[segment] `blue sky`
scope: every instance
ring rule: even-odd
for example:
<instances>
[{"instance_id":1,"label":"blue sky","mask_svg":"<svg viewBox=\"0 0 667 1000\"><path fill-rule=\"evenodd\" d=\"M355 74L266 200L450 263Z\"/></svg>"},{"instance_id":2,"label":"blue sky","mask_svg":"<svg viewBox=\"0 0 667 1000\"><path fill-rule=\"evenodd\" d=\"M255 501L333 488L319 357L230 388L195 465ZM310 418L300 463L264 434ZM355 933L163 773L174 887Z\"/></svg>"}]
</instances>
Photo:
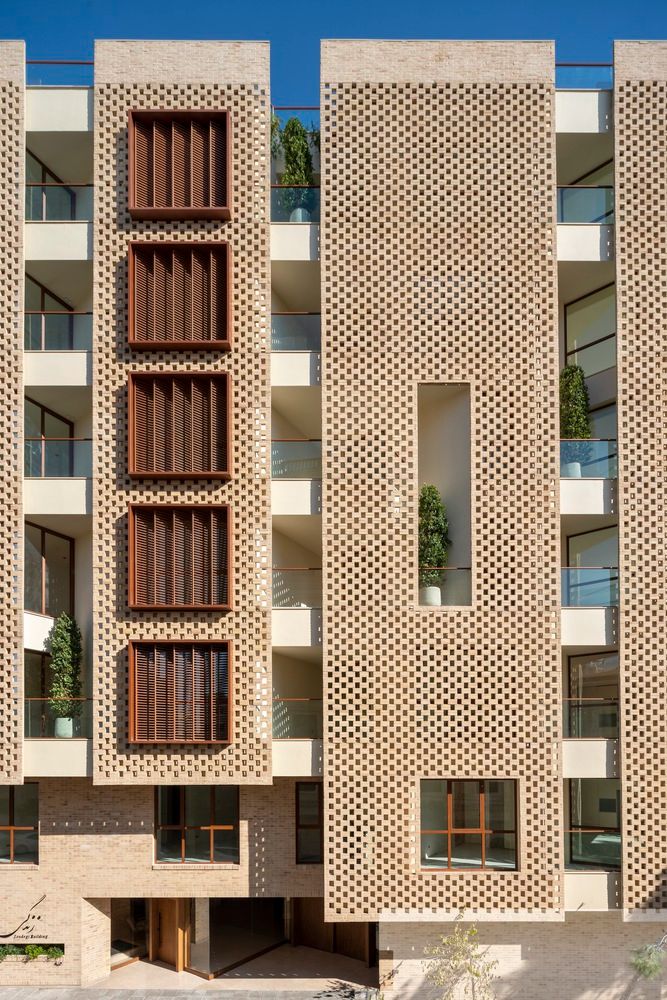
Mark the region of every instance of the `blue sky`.
<instances>
[{"instance_id":1,"label":"blue sky","mask_svg":"<svg viewBox=\"0 0 667 1000\"><path fill-rule=\"evenodd\" d=\"M452 0L448 3L431 0L249 0L190 0L178 5L163 0L21 0L0 0L0 37L26 39L29 58L92 58L93 38L190 38L267 39L272 45L272 99L277 104L318 104L319 38L549 38L557 41L557 55L560 60L603 61L611 58L611 41L615 38L667 38L667 5L656 0L633 3L623 0L606 0L600 4L585 0L534 0L530 3L492 0Z\"/></svg>"}]
</instances>

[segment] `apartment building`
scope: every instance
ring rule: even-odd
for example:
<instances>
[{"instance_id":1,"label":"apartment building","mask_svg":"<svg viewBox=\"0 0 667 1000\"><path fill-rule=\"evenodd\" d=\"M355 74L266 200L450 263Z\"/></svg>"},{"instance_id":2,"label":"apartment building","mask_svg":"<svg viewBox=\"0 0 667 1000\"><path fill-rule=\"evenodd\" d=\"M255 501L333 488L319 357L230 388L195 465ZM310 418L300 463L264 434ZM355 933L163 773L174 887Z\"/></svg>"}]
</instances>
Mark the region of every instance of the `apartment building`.
<instances>
[{"instance_id":1,"label":"apartment building","mask_svg":"<svg viewBox=\"0 0 667 1000\"><path fill-rule=\"evenodd\" d=\"M270 93L270 46L257 42L98 41L91 86L40 84L20 42L0 42L1 133L0 298L5 334L0 405L5 431L0 477L3 553L0 796L1 935L5 944L57 946L57 958L1 961L0 984L85 985L153 963L210 979L261 955L296 962L307 946L345 978L402 998L429 997L424 952L463 913L497 962L499 997L622 997L632 981L631 951L660 938L667 909L667 694L664 665L664 370L667 42L618 42L612 65L557 65L551 42L323 41L320 108L281 108ZM419 491L430 484L446 505L451 542L445 566L419 565ZM571 365L584 374L590 435L560 439L559 377ZM72 641L70 619L81 631L80 685L64 682L58 628ZM311 165L308 183L294 181L284 136L294 124Z\"/></svg>"}]
</instances>

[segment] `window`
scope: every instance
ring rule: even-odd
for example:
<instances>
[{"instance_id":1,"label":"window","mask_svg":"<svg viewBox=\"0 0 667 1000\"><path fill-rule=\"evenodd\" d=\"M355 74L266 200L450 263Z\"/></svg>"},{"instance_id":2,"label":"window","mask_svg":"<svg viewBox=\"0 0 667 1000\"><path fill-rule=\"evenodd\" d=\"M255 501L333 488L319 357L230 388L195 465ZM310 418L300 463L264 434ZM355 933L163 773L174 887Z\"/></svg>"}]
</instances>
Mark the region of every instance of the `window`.
<instances>
[{"instance_id":1,"label":"window","mask_svg":"<svg viewBox=\"0 0 667 1000\"><path fill-rule=\"evenodd\" d=\"M30 478L53 477L68 477L75 474L73 445L74 431L74 424L47 407L31 399L26 396L24 408L24 476Z\"/></svg>"},{"instance_id":2,"label":"window","mask_svg":"<svg viewBox=\"0 0 667 1000\"><path fill-rule=\"evenodd\" d=\"M239 791L237 786L175 786L156 788L156 861L167 863L239 863Z\"/></svg>"},{"instance_id":3,"label":"window","mask_svg":"<svg viewBox=\"0 0 667 1000\"><path fill-rule=\"evenodd\" d=\"M162 349L169 348L207 348L228 349L230 345L230 305L229 286L230 252L226 243L130 243L129 263L129 342L133 347Z\"/></svg>"},{"instance_id":4,"label":"window","mask_svg":"<svg viewBox=\"0 0 667 1000\"><path fill-rule=\"evenodd\" d=\"M230 219L229 194L229 117L225 110L210 111L134 110L129 113L128 133L129 151L129 212L133 219Z\"/></svg>"},{"instance_id":5,"label":"window","mask_svg":"<svg viewBox=\"0 0 667 1000\"><path fill-rule=\"evenodd\" d=\"M227 375L223 373L206 375L175 375L163 373L132 373L129 379L129 470L131 475L144 478L225 479L230 477L229 448L229 412L230 395Z\"/></svg>"},{"instance_id":6,"label":"window","mask_svg":"<svg viewBox=\"0 0 667 1000\"><path fill-rule=\"evenodd\" d=\"M73 611L74 597L74 540L65 536L25 521L24 553L24 610L55 617L64 612L71 615Z\"/></svg>"},{"instance_id":7,"label":"window","mask_svg":"<svg viewBox=\"0 0 667 1000\"><path fill-rule=\"evenodd\" d=\"M619 779L596 778L574 778L566 781L566 797L569 801L569 828L567 832L565 859L567 869L601 869L613 870L621 868L621 795Z\"/></svg>"},{"instance_id":8,"label":"window","mask_svg":"<svg viewBox=\"0 0 667 1000\"><path fill-rule=\"evenodd\" d=\"M38 786L35 782L17 786L0 786L0 864L38 864Z\"/></svg>"},{"instance_id":9,"label":"window","mask_svg":"<svg viewBox=\"0 0 667 1000\"><path fill-rule=\"evenodd\" d=\"M231 646L229 642L195 643L181 642L132 642L129 649L130 743L228 743L231 739L231 700L230 696Z\"/></svg>"},{"instance_id":10,"label":"window","mask_svg":"<svg viewBox=\"0 0 667 1000\"><path fill-rule=\"evenodd\" d=\"M137 608L175 607L230 609L230 512L228 507L181 506L177 507L132 505L129 513L130 607Z\"/></svg>"},{"instance_id":11,"label":"window","mask_svg":"<svg viewBox=\"0 0 667 1000\"><path fill-rule=\"evenodd\" d=\"M321 782L296 782L296 858L297 864L320 864L323 860L323 786Z\"/></svg>"},{"instance_id":12,"label":"window","mask_svg":"<svg viewBox=\"0 0 667 1000\"><path fill-rule=\"evenodd\" d=\"M466 870L474 869L481 870L496 869L513 870L517 868L516 819L516 782L512 780L432 780L421 780L421 865L423 869Z\"/></svg>"}]
</instances>

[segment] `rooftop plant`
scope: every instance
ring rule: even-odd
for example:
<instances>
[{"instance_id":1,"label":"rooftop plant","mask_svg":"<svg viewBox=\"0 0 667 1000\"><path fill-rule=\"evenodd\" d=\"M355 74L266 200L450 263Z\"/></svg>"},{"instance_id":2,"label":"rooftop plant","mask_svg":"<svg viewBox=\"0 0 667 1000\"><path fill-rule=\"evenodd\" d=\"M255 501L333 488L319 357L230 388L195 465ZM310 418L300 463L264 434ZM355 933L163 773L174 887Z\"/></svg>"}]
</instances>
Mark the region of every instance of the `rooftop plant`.
<instances>
[{"instance_id":1,"label":"rooftop plant","mask_svg":"<svg viewBox=\"0 0 667 1000\"><path fill-rule=\"evenodd\" d=\"M435 485L426 484L421 487L419 498L418 554L420 571L420 586L424 587L437 584L440 578L439 568L446 567L448 558L448 550L451 544L447 512L439 491Z\"/></svg>"}]
</instances>

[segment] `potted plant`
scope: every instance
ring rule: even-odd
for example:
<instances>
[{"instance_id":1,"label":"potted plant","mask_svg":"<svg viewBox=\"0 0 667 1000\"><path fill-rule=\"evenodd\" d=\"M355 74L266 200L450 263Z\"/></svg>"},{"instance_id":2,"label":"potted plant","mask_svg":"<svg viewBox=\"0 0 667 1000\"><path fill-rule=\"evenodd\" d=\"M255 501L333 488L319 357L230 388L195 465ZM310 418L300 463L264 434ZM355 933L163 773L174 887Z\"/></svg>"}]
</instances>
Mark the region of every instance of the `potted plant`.
<instances>
[{"instance_id":1,"label":"potted plant","mask_svg":"<svg viewBox=\"0 0 667 1000\"><path fill-rule=\"evenodd\" d=\"M419 524L418 541L420 604L427 606L440 606L442 598L441 589L441 569L447 565L448 549L451 544L448 521L445 505L436 486L429 484L421 486L419 497Z\"/></svg>"},{"instance_id":2,"label":"potted plant","mask_svg":"<svg viewBox=\"0 0 667 1000\"><path fill-rule=\"evenodd\" d=\"M71 738L74 734L74 720L80 716L81 710L81 682L80 670L82 657L82 643L80 630L75 620L63 612L57 619L51 631L48 641L48 647L51 657L51 677L50 708L55 718L54 735L58 738Z\"/></svg>"},{"instance_id":3,"label":"potted plant","mask_svg":"<svg viewBox=\"0 0 667 1000\"><path fill-rule=\"evenodd\" d=\"M589 410L589 398L583 369L577 365L568 365L560 372L560 431L562 439L571 440L575 443L568 446L567 455L568 461L561 464L561 475L567 478L581 478L581 462L586 460L590 453L590 446L584 442L591 437Z\"/></svg>"},{"instance_id":4,"label":"potted plant","mask_svg":"<svg viewBox=\"0 0 667 1000\"><path fill-rule=\"evenodd\" d=\"M309 209L311 194L310 189L314 179L309 132L298 118L292 117L285 124L281 131L279 140L284 156L284 170L281 177L282 190L281 194L283 207L290 213L289 218L291 222L309 222L311 217Z\"/></svg>"}]
</instances>

